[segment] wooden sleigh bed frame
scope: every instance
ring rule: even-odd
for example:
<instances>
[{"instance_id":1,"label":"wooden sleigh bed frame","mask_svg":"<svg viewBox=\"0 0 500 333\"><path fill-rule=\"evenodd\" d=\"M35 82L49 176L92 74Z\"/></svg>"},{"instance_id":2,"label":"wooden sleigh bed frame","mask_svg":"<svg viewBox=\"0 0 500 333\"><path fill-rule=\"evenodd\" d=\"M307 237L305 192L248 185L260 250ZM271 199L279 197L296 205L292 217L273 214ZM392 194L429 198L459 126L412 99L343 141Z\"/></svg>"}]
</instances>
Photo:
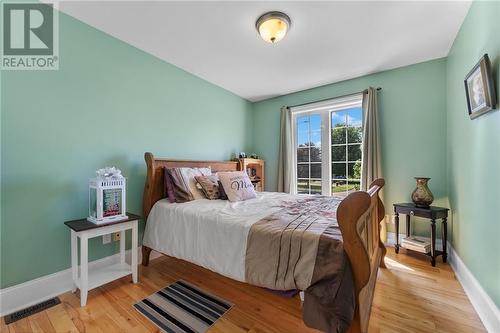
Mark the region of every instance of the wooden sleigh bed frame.
<instances>
[{"instance_id":1,"label":"wooden sleigh bed frame","mask_svg":"<svg viewBox=\"0 0 500 333\"><path fill-rule=\"evenodd\" d=\"M349 333L367 332L378 269L378 267L385 267L384 260L386 249L380 238L380 223L385 215L385 210L378 193L385 183L384 179L376 179L367 191L359 191L349 194L339 205L337 211L337 220L343 237L344 249L350 262L354 281L356 306L354 318L348 331ZM197 161L161 159L155 158L151 152L145 152L145 158L147 169L147 176L144 189L143 204L144 220L145 222L153 206L157 201L164 198L164 168L183 167L211 167L213 172L226 171L238 171L239 163L235 161ZM143 256L142 265L148 266L151 249L142 245Z\"/></svg>"}]
</instances>

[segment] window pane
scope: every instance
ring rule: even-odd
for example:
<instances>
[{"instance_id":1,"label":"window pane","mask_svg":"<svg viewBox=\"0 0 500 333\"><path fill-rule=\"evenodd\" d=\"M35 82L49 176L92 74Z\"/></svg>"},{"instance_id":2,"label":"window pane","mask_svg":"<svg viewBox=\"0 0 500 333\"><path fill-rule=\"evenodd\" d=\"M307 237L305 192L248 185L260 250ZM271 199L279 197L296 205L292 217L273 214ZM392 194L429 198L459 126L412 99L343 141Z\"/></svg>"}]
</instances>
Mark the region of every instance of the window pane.
<instances>
[{"instance_id":1,"label":"window pane","mask_svg":"<svg viewBox=\"0 0 500 333\"><path fill-rule=\"evenodd\" d=\"M332 195L335 196L345 197L346 193L347 182L342 180L333 180L332 183Z\"/></svg>"},{"instance_id":2,"label":"window pane","mask_svg":"<svg viewBox=\"0 0 500 333\"><path fill-rule=\"evenodd\" d=\"M351 179L360 179L361 175L361 162L356 162L358 163L348 163L348 178Z\"/></svg>"},{"instance_id":3,"label":"window pane","mask_svg":"<svg viewBox=\"0 0 500 333\"><path fill-rule=\"evenodd\" d=\"M342 179L346 179L346 163L333 163L332 166L332 179L335 180Z\"/></svg>"},{"instance_id":4,"label":"window pane","mask_svg":"<svg viewBox=\"0 0 500 333\"><path fill-rule=\"evenodd\" d=\"M348 148L348 160L351 161L356 161L361 160L361 145L349 145Z\"/></svg>"},{"instance_id":5,"label":"window pane","mask_svg":"<svg viewBox=\"0 0 500 333\"><path fill-rule=\"evenodd\" d=\"M332 134L331 143L334 144L345 144L346 142L346 128L332 128Z\"/></svg>"},{"instance_id":6,"label":"window pane","mask_svg":"<svg viewBox=\"0 0 500 333\"><path fill-rule=\"evenodd\" d=\"M310 135L310 145L312 146L314 145L320 147L321 145L321 132L319 131L312 131Z\"/></svg>"},{"instance_id":7,"label":"window pane","mask_svg":"<svg viewBox=\"0 0 500 333\"><path fill-rule=\"evenodd\" d=\"M297 131L300 133L307 133L309 130L309 116L300 116L302 117L297 117Z\"/></svg>"},{"instance_id":8,"label":"window pane","mask_svg":"<svg viewBox=\"0 0 500 333\"><path fill-rule=\"evenodd\" d=\"M331 113L331 120L332 128L341 127L345 126L348 124L346 123L347 117L347 112L343 111L336 111Z\"/></svg>"},{"instance_id":9,"label":"window pane","mask_svg":"<svg viewBox=\"0 0 500 333\"><path fill-rule=\"evenodd\" d=\"M346 146L344 145L340 145L342 146L332 146L332 161L339 162L346 161Z\"/></svg>"},{"instance_id":10,"label":"window pane","mask_svg":"<svg viewBox=\"0 0 500 333\"><path fill-rule=\"evenodd\" d=\"M362 141L362 128L360 127L348 127L347 130L347 142L350 143L361 143Z\"/></svg>"},{"instance_id":11,"label":"window pane","mask_svg":"<svg viewBox=\"0 0 500 333\"><path fill-rule=\"evenodd\" d=\"M311 180L310 183L310 193L313 194L320 194L322 193L321 182L320 180Z\"/></svg>"},{"instance_id":12,"label":"window pane","mask_svg":"<svg viewBox=\"0 0 500 333\"><path fill-rule=\"evenodd\" d=\"M297 190L299 194L309 194L309 181L305 180L301 180L299 179L297 183Z\"/></svg>"},{"instance_id":13,"label":"window pane","mask_svg":"<svg viewBox=\"0 0 500 333\"><path fill-rule=\"evenodd\" d=\"M310 126L310 131L321 131L321 115L317 114L315 114L309 116Z\"/></svg>"},{"instance_id":14,"label":"window pane","mask_svg":"<svg viewBox=\"0 0 500 333\"><path fill-rule=\"evenodd\" d=\"M309 139L309 134L308 132L304 132L302 133L298 133L297 141L298 147L308 147L309 145L310 140Z\"/></svg>"},{"instance_id":15,"label":"window pane","mask_svg":"<svg viewBox=\"0 0 500 333\"><path fill-rule=\"evenodd\" d=\"M321 178L321 164L311 164L311 178Z\"/></svg>"},{"instance_id":16,"label":"window pane","mask_svg":"<svg viewBox=\"0 0 500 333\"><path fill-rule=\"evenodd\" d=\"M307 116L302 116L297 118L297 142L299 147L303 147L308 146L308 144L310 140L310 118L307 114Z\"/></svg>"},{"instance_id":17,"label":"window pane","mask_svg":"<svg viewBox=\"0 0 500 333\"><path fill-rule=\"evenodd\" d=\"M300 164L297 166L297 170L298 178L309 178L309 164Z\"/></svg>"},{"instance_id":18,"label":"window pane","mask_svg":"<svg viewBox=\"0 0 500 333\"><path fill-rule=\"evenodd\" d=\"M349 187L351 192L360 190L360 181L358 180L348 180Z\"/></svg>"},{"instance_id":19,"label":"window pane","mask_svg":"<svg viewBox=\"0 0 500 333\"><path fill-rule=\"evenodd\" d=\"M297 148L297 162L309 162L309 148Z\"/></svg>"},{"instance_id":20,"label":"window pane","mask_svg":"<svg viewBox=\"0 0 500 333\"><path fill-rule=\"evenodd\" d=\"M361 127L362 125L362 109L360 108L355 108L347 110L347 126L352 127Z\"/></svg>"},{"instance_id":21,"label":"window pane","mask_svg":"<svg viewBox=\"0 0 500 333\"><path fill-rule=\"evenodd\" d=\"M310 156L311 162L321 162L321 147L320 145L318 146L312 146L310 149Z\"/></svg>"}]
</instances>

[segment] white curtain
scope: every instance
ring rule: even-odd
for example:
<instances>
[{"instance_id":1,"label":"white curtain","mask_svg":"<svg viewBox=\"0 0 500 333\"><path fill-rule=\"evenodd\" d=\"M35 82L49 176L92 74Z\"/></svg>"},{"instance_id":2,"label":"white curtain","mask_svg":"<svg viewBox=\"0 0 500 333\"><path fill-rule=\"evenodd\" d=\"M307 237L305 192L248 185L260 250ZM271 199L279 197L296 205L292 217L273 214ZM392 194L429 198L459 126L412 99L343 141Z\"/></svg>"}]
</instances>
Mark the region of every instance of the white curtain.
<instances>
[{"instance_id":1,"label":"white curtain","mask_svg":"<svg viewBox=\"0 0 500 333\"><path fill-rule=\"evenodd\" d=\"M361 189L366 191L371 183L376 179L382 177L380 140L377 95L377 89L370 87L367 92L363 96L362 106L364 113L362 156Z\"/></svg>"},{"instance_id":2,"label":"white curtain","mask_svg":"<svg viewBox=\"0 0 500 333\"><path fill-rule=\"evenodd\" d=\"M286 106L282 106L281 111L280 138L278 169L278 192L282 192L296 194L296 167L294 149L294 136L292 122L292 117L290 109Z\"/></svg>"}]
</instances>

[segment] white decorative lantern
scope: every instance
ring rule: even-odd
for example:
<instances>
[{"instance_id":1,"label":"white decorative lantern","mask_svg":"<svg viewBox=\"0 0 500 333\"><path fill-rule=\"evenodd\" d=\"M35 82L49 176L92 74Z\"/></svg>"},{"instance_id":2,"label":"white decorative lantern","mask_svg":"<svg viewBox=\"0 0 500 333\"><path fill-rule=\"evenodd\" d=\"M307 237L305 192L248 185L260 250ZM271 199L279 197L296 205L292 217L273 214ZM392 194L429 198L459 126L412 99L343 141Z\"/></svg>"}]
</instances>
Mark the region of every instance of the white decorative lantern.
<instances>
[{"instance_id":1,"label":"white decorative lantern","mask_svg":"<svg viewBox=\"0 0 500 333\"><path fill-rule=\"evenodd\" d=\"M126 179L121 175L121 171L113 167L111 168L105 168L96 171L97 177L89 180L89 216L87 220L94 223L99 224L107 223L127 219L126 210Z\"/></svg>"}]
</instances>

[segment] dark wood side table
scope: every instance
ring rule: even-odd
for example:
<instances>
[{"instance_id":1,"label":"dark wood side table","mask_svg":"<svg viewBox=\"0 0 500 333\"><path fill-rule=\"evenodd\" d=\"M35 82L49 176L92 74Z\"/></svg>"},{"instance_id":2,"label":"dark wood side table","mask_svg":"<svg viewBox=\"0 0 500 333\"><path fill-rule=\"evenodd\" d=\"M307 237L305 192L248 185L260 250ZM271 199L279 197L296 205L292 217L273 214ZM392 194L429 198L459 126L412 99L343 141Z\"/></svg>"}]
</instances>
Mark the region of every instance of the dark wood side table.
<instances>
[{"instance_id":1,"label":"dark wood side table","mask_svg":"<svg viewBox=\"0 0 500 333\"><path fill-rule=\"evenodd\" d=\"M399 214L406 214L406 236L410 237L410 217L415 216L430 219L431 221L431 251L427 255L431 257L431 262L432 266L435 266L437 256L442 255L443 262L447 262L447 221L449 208L431 206L427 208L418 207L412 203L398 203L393 205L394 207L395 219L396 239L395 252L399 253L400 244L399 243ZM435 241L436 243L436 219L442 219L442 251L436 250Z\"/></svg>"}]
</instances>

